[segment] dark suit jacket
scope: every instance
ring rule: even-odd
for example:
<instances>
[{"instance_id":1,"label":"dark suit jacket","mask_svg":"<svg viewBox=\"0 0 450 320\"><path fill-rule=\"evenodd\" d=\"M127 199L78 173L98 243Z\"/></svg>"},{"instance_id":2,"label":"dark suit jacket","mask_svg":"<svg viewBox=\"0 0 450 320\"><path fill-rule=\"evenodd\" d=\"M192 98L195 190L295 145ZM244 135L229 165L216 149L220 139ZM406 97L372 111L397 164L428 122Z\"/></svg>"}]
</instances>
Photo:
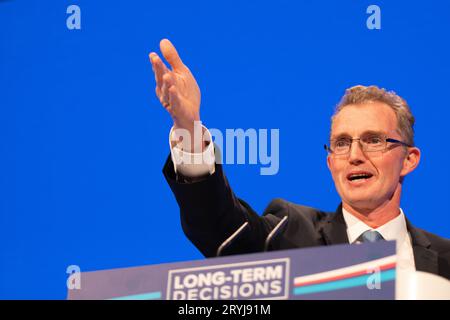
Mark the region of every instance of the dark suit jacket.
<instances>
[{"instance_id":1,"label":"dark suit jacket","mask_svg":"<svg viewBox=\"0 0 450 320\"><path fill-rule=\"evenodd\" d=\"M270 250L275 250L349 243L346 230L346 225L340 204L335 213L330 213L278 199L272 200L260 217L245 201L236 197L231 189L220 165L216 164L215 173L207 176L195 182L186 182L185 178L175 174L170 155L162 171L174 194L180 208L182 229L186 235L199 250L207 257L215 256L216 251L223 241L239 228L247 220L250 226L225 250L223 254L241 254L262 251L266 237L273 228L284 216L288 215L288 223L283 232L271 242ZM450 280L450 240L438 236L414 227L407 219L407 227L412 239L414 257L417 270L437 274Z\"/></svg>"}]
</instances>

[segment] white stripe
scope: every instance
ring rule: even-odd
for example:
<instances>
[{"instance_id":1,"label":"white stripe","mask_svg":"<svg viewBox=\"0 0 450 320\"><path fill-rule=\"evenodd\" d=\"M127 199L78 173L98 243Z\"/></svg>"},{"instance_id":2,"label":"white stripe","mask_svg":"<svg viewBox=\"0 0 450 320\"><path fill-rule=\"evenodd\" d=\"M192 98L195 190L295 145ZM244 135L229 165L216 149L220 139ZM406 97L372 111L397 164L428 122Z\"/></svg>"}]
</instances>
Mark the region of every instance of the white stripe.
<instances>
[{"instance_id":1,"label":"white stripe","mask_svg":"<svg viewBox=\"0 0 450 320\"><path fill-rule=\"evenodd\" d=\"M386 257L370 261L367 262L329 271L294 278L294 284L301 284L307 282L328 278L339 276L359 271L366 269L367 270L371 270L385 264L395 263L397 259L396 255Z\"/></svg>"}]
</instances>

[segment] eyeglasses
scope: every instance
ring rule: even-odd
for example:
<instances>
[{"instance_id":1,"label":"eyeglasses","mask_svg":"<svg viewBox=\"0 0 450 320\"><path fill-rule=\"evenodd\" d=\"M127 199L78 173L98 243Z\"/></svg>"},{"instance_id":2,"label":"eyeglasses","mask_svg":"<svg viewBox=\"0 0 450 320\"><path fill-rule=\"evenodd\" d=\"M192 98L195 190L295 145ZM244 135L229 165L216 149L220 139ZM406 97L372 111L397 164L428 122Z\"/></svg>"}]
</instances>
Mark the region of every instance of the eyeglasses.
<instances>
[{"instance_id":1,"label":"eyeglasses","mask_svg":"<svg viewBox=\"0 0 450 320\"><path fill-rule=\"evenodd\" d=\"M408 147L412 147L411 145L401 141L395 139L389 138L385 135L369 133L358 138L343 137L336 139L330 140L330 146L325 144L324 147L327 152L337 155L344 155L350 152L353 141L359 141L363 151L366 152L371 152L382 151L386 150L388 141L390 143L399 144Z\"/></svg>"}]
</instances>

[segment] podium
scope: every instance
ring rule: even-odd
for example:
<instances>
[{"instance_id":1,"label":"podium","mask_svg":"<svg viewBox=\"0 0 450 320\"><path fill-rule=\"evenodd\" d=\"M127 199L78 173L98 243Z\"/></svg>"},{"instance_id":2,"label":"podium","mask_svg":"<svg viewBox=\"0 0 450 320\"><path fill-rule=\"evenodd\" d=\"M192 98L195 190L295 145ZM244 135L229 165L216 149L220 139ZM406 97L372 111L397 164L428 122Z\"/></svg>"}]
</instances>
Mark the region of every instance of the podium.
<instances>
[{"instance_id":1,"label":"podium","mask_svg":"<svg viewBox=\"0 0 450 320\"><path fill-rule=\"evenodd\" d=\"M450 281L442 277L432 274L419 271L414 272L404 272L398 273L396 288L396 299L403 300L450 300Z\"/></svg>"},{"instance_id":2,"label":"podium","mask_svg":"<svg viewBox=\"0 0 450 320\"><path fill-rule=\"evenodd\" d=\"M395 241L382 241L375 243L366 243L355 245L336 245L229 256L201 260L79 273L80 288L68 290L68 299L154 300L223 300L276 299L306 300L319 299L404 299L423 299L428 291L435 293L435 298L450 298L450 282L438 276L427 274L415 274L402 275L397 281Z\"/></svg>"}]
</instances>

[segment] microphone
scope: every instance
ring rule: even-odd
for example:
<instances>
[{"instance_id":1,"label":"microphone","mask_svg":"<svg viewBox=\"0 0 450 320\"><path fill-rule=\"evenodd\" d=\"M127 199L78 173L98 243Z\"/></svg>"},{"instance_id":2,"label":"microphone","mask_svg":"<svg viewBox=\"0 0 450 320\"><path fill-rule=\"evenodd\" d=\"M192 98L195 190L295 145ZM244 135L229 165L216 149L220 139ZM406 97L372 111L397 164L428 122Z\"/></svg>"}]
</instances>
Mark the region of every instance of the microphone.
<instances>
[{"instance_id":1,"label":"microphone","mask_svg":"<svg viewBox=\"0 0 450 320\"><path fill-rule=\"evenodd\" d=\"M265 242L264 248L264 252L268 251L269 246L274 237L280 233L280 229L281 231L287 223L288 219L288 216L284 216L281 220L274 228L269 234L266 239Z\"/></svg>"},{"instance_id":2,"label":"microphone","mask_svg":"<svg viewBox=\"0 0 450 320\"><path fill-rule=\"evenodd\" d=\"M249 226L249 222L247 221L238 228L235 232L220 245L216 253L216 257L222 256L221 255L223 250L231 244L243 231L244 230Z\"/></svg>"}]
</instances>

